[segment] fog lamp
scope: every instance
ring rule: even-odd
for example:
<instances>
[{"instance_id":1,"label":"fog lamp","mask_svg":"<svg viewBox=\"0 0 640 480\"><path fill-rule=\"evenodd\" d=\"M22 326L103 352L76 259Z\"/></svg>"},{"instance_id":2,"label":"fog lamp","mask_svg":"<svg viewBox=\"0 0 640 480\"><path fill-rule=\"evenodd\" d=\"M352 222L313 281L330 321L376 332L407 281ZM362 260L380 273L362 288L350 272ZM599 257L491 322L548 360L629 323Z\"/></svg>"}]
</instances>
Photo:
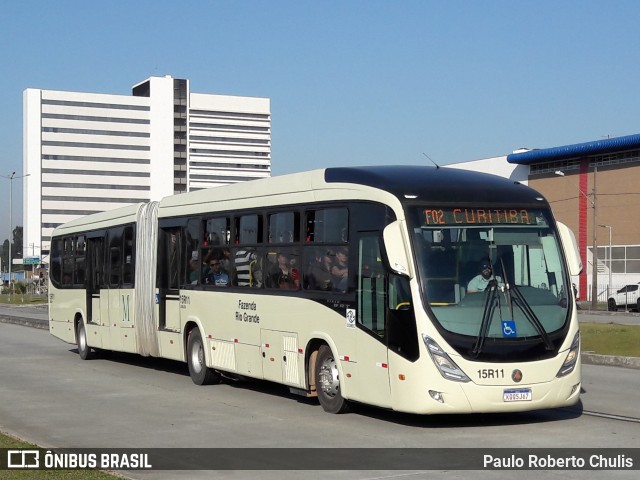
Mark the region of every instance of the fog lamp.
<instances>
[{"instance_id":1,"label":"fog lamp","mask_svg":"<svg viewBox=\"0 0 640 480\"><path fill-rule=\"evenodd\" d=\"M444 401L443 394L440 392L432 390L429 390L429 395L435 400L440 403L444 403Z\"/></svg>"}]
</instances>

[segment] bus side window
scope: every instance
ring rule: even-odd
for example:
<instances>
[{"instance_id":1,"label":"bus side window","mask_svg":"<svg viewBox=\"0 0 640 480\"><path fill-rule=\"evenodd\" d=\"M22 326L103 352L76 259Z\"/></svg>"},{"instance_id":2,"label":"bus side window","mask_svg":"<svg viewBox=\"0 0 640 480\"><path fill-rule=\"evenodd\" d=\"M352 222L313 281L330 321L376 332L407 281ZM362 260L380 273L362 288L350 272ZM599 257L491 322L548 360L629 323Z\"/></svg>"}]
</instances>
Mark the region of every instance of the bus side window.
<instances>
[{"instance_id":1,"label":"bus side window","mask_svg":"<svg viewBox=\"0 0 640 480\"><path fill-rule=\"evenodd\" d=\"M253 214L234 217L234 227L236 243L237 247L233 249L231 257L233 260L233 278L232 283L240 287L262 288L264 281L264 271L262 261L262 249L257 246L263 243L263 219L262 215Z\"/></svg>"},{"instance_id":2,"label":"bus side window","mask_svg":"<svg viewBox=\"0 0 640 480\"><path fill-rule=\"evenodd\" d=\"M50 277L53 283L57 288L62 282L62 266L63 244L63 238L55 238L51 240L50 269Z\"/></svg>"},{"instance_id":3,"label":"bus side window","mask_svg":"<svg viewBox=\"0 0 640 480\"><path fill-rule=\"evenodd\" d=\"M290 243L299 241L299 234L300 216L298 212L282 212L269 215L268 240L269 243Z\"/></svg>"},{"instance_id":4,"label":"bus side window","mask_svg":"<svg viewBox=\"0 0 640 480\"><path fill-rule=\"evenodd\" d=\"M85 236L78 236L76 239L74 257L75 257L74 276L74 282L76 286L80 287L84 287L85 283L86 262L85 261Z\"/></svg>"},{"instance_id":5,"label":"bus side window","mask_svg":"<svg viewBox=\"0 0 640 480\"><path fill-rule=\"evenodd\" d=\"M73 252L73 237L65 237L63 242L62 263L62 285L69 287L73 284L74 263Z\"/></svg>"},{"instance_id":6,"label":"bus side window","mask_svg":"<svg viewBox=\"0 0 640 480\"><path fill-rule=\"evenodd\" d=\"M194 285L198 284L201 276L202 262L201 252L199 251L200 243L200 222L198 218L192 218L187 221L187 225L184 234L184 260L186 264L184 270L183 285L189 284Z\"/></svg>"},{"instance_id":7,"label":"bus side window","mask_svg":"<svg viewBox=\"0 0 640 480\"><path fill-rule=\"evenodd\" d=\"M204 220L204 234L203 245L207 245L212 246L229 244L230 238L230 217L222 217L220 218L212 218Z\"/></svg>"},{"instance_id":8,"label":"bus side window","mask_svg":"<svg viewBox=\"0 0 640 480\"><path fill-rule=\"evenodd\" d=\"M108 263L109 269L109 285L113 287L119 287L121 282L122 268L122 252L123 230L122 228L111 228L108 233L109 250L108 251L109 259Z\"/></svg>"},{"instance_id":9,"label":"bus side window","mask_svg":"<svg viewBox=\"0 0 640 480\"><path fill-rule=\"evenodd\" d=\"M123 247L122 269L123 274L122 283L129 286L133 285L134 275L134 230L133 226L128 226L124 228Z\"/></svg>"},{"instance_id":10,"label":"bus side window","mask_svg":"<svg viewBox=\"0 0 640 480\"><path fill-rule=\"evenodd\" d=\"M158 270L158 286L163 289L176 290L180 288L180 260L182 229L179 227L169 227L167 228L161 228L159 233Z\"/></svg>"},{"instance_id":11,"label":"bus side window","mask_svg":"<svg viewBox=\"0 0 640 480\"><path fill-rule=\"evenodd\" d=\"M253 244L262 243L262 231L263 225L262 216L258 215L244 215L235 219L236 239L236 244Z\"/></svg>"},{"instance_id":12,"label":"bus side window","mask_svg":"<svg viewBox=\"0 0 640 480\"><path fill-rule=\"evenodd\" d=\"M387 294L384 275L378 275L377 264L380 260L379 236L373 235L360 238L359 243L358 268L357 276L358 314L357 322L374 333L384 342L386 336L385 313L386 309L385 298Z\"/></svg>"},{"instance_id":13,"label":"bus side window","mask_svg":"<svg viewBox=\"0 0 640 480\"><path fill-rule=\"evenodd\" d=\"M312 210L306 211L305 242L343 243L348 241L348 212L347 208L342 207L338 208L331 208Z\"/></svg>"}]
</instances>

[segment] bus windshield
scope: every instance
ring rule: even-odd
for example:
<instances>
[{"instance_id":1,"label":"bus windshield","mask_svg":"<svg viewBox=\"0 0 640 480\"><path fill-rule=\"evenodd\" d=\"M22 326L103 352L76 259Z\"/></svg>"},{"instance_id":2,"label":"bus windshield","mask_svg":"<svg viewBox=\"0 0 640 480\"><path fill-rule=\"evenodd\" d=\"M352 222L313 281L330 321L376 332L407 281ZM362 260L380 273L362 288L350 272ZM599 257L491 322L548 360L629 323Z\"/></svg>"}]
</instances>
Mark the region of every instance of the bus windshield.
<instances>
[{"instance_id":1,"label":"bus windshield","mask_svg":"<svg viewBox=\"0 0 640 480\"><path fill-rule=\"evenodd\" d=\"M551 351L552 347L549 335L563 328L568 317L569 285L560 250L560 245L548 210L511 208L433 208L415 206L409 211L417 264L424 301L443 330L449 333L473 337L473 353L479 354L487 340L494 344L502 339L510 341L535 337Z\"/></svg>"}]
</instances>

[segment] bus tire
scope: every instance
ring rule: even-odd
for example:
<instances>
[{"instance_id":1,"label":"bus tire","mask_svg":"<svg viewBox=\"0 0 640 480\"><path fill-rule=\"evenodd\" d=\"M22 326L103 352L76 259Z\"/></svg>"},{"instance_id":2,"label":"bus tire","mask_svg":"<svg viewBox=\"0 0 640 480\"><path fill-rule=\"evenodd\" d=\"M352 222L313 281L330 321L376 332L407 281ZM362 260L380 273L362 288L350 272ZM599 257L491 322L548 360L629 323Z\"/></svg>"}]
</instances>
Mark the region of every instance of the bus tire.
<instances>
[{"instance_id":1,"label":"bus tire","mask_svg":"<svg viewBox=\"0 0 640 480\"><path fill-rule=\"evenodd\" d=\"M612 298L611 297L608 301L608 311L617 311L617 306L615 300Z\"/></svg>"},{"instance_id":2,"label":"bus tire","mask_svg":"<svg viewBox=\"0 0 640 480\"><path fill-rule=\"evenodd\" d=\"M315 380L318 398L321 406L326 412L336 414L348 412L349 404L341 395L339 372L333 353L328 345L323 345L319 348L316 361L315 376Z\"/></svg>"},{"instance_id":3,"label":"bus tire","mask_svg":"<svg viewBox=\"0 0 640 480\"><path fill-rule=\"evenodd\" d=\"M197 385L204 385L220 383L220 374L209 368L206 365L205 349L203 340L198 328L193 328L189 334L187 344L187 362L190 375L193 382Z\"/></svg>"},{"instance_id":4,"label":"bus tire","mask_svg":"<svg viewBox=\"0 0 640 480\"><path fill-rule=\"evenodd\" d=\"M94 354L92 351L91 347L88 346L87 339L86 330L82 319L80 318L77 324L76 331L76 338L78 350L79 355L82 360L87 360L93 358Z\"/></svg>"}]
</instances>

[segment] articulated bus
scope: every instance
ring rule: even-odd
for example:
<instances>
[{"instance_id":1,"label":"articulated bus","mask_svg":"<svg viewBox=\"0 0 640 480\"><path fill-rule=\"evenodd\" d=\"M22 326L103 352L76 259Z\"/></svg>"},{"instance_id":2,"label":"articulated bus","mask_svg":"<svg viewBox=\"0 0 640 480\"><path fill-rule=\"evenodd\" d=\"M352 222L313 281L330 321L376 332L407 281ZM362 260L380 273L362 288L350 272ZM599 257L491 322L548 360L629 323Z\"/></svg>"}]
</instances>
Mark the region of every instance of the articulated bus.
<instances>
[{"instance_id":1,"label":"articulated bus","mask_svg":"<svg viewBox=\"0 0 640 480\"><path fill-rule=\"evenodd\" d=\"M529 187L496 176L446 168L411 166L330 168L196 191L81 218L56 228L52 237L49 299L50 333L77 346L81 359L88 359L101 351L127 352L185 362L195 385L218 383L225 377L262 379L286 385L295 393L316 398L326 412L341 413L354 402L420 414L524 411L569 406L578 402L581 382L580 344L574 294L569 279L582 269L573 233L554 219L547 200Z\"/></svg>"}]
</instances>

